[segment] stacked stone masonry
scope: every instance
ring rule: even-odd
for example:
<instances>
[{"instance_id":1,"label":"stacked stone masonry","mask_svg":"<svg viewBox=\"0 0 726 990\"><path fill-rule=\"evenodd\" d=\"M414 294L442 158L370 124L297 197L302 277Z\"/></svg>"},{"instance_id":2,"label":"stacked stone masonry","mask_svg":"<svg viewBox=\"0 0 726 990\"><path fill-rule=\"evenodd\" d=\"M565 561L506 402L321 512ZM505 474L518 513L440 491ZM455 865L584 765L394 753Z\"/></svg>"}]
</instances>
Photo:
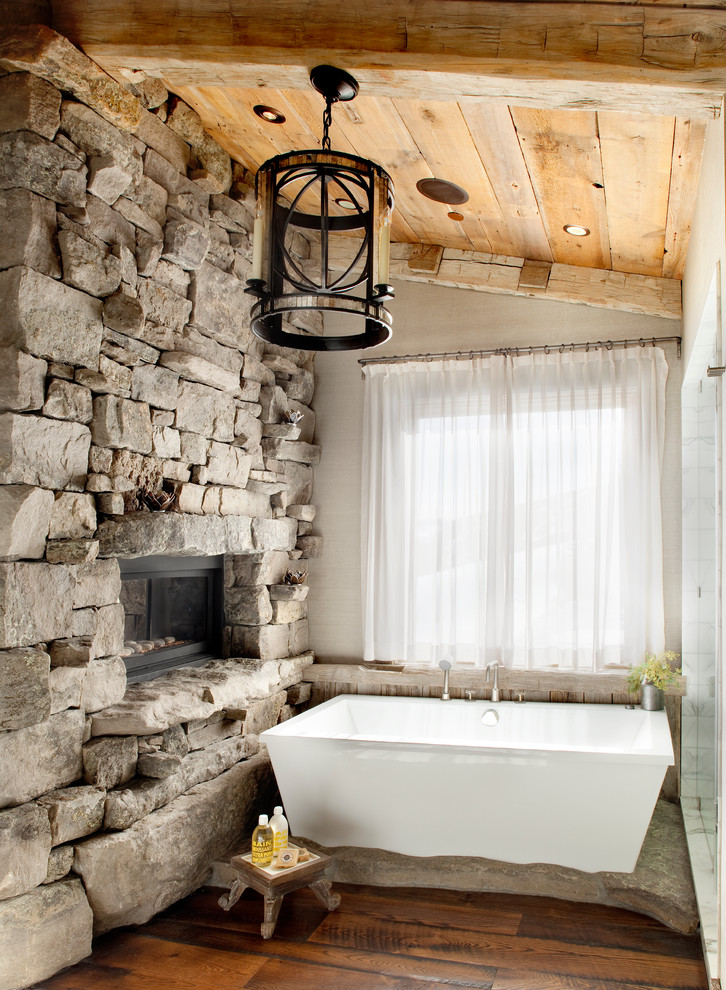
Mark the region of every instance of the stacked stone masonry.
<instances>
[{"instance_id":1,"label":"stacked stone masonry","mask_svg":"<svg viewBox=\"0 0 726 990\"><path fill-rule=\"evenodd\" d=\"M89 954L92 932L143 921L203 883L212 862L250 831L256 814L269 808L276 787L258 733L293 714L307 699L301 676L314 657L308 652L306 558L321 553L321 538L314 534L313 469L321 454L314 442L313 370L310 352L270 347L251 335L245 282L250 268L253 195L248 176L203 129L197 113L140 73L125 89L50 29L33 27L18 41L42 47L42 56L26 62L4 41L0 76L0 299L0 961L0 990L28 986ZM119 557L225 554L224 656L197 667L175 669L152 681L127 684ZM317 319L307 316L301 330L321 333ZM310 246L301 238L294 245L303 264ZM290 571L303 583L285 583Z\"/></svg>"}]
</instances>

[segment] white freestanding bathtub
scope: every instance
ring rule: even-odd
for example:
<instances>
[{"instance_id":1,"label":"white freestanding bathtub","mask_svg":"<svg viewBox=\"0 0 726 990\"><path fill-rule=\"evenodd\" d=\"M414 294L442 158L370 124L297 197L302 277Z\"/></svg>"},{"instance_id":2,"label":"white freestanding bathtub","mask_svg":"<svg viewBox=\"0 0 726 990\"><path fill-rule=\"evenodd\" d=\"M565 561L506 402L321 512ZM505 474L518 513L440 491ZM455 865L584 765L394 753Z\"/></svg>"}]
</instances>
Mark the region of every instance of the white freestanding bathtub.
<instances>
[{"instance_id":1,"label":"white freestanding bathtub","mask_svg":"<svg viewBox=\"0 0 726 990\"><path fill-rule=\"evenodd\" d=\"M470 701L340 695L263 733L292 832L330 847L345 845L384 849L416 856L454 855L483 857L515 863L552 863L587 871L633 871L668 766L675 762L666 714L616 705Z\"/></svg>"}]
</instances>

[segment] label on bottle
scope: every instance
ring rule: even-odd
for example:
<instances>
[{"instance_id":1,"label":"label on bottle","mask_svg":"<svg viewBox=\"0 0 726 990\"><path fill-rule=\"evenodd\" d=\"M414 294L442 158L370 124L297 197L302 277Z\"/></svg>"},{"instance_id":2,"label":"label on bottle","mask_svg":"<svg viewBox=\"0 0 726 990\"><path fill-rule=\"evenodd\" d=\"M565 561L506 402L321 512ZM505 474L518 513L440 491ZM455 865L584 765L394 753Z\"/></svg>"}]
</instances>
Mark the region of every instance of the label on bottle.
<instances>
[{"instance_id":1,"label":"label on bottle","mask_svg":"<svg viewBox=\"0 0 726 990\"><path fill-rule=\"evenodd\" d=\"M275 854L281 849L287 848L288 844L288 830L286 829L274 830L273 850Z\"/></svg>"},{"instance_id":2,"label":"label on bottle","mask_svg":"<svg viewBox=\"0 0 726 990\"><path fill-rule=\"evenodd\" d=\"M263 866L271 864L273 854L273 837L271 833L269 837L254 835L251 848L251 862L256 865Z\"/></svg>"}]
</instances>

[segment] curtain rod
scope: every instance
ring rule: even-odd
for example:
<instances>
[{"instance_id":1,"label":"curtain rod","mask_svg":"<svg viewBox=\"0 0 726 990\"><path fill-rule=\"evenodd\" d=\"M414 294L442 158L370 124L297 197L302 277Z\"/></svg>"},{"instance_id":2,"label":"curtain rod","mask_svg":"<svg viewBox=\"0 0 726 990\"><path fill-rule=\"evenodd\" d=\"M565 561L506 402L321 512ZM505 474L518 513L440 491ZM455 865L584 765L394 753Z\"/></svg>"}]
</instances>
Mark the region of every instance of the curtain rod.
<instances>
[{"instance_id":1,"label":"curtain rod","mask_svg":"<svg viewBox=\"0 0 726 990\"><path fill-rule=\"evenodd\" d=\"M362 358L357 361L361 366L409 361L424 361L450 359L461 359L486 356L532 354L538 352L549 353L553 351L563 352L567 350L592 349L604 348L609 350L615 347L641 346L642 347L671 342L677 342L677 358L681 359L681 346L682 338L678 335L661 337L585 342L554 345L541 345L517 347L503 347L484 350L468 350L464 351L385 356L374 358Z\"/></svg>"}]
</instances>

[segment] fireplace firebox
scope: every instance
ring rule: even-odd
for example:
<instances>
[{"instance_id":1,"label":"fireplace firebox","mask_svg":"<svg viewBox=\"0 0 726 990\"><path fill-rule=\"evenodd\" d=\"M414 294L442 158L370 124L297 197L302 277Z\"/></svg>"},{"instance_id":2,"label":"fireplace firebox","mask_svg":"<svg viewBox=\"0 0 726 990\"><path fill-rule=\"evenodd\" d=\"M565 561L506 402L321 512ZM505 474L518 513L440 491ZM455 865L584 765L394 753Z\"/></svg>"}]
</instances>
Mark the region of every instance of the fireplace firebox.
<instances>
[{"instance_id":1,"label":"fireplace firebox","mask_svg":"<svg viewBox=\"0 0 726 990\"><path fill-rule=\"evenodd\" d=\"M150 679L171 668L183 666L196 666L220 654L223 616L223 555L211 557L181 557L151 556L119 560L122 581L121 602L125 611L125 660L129 682Z\"/></svg>"}]
</instances>

